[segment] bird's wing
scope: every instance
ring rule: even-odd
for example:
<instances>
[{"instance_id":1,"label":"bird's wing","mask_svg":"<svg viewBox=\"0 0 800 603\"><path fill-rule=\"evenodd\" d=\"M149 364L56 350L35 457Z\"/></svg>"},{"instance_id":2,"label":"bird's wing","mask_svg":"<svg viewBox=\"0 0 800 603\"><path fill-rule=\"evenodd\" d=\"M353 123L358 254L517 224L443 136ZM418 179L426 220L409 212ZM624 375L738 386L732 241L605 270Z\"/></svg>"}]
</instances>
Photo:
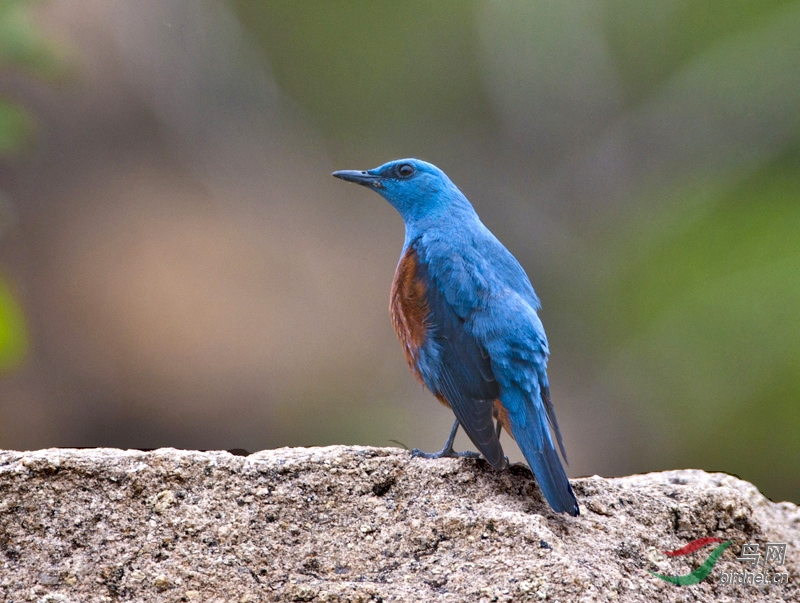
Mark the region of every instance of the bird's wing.
<instances>
[{"instance_id":1,"label":"bird's wing","mask_svg":"<svg viewBox=\"0 0 800 603\"><path fill-rule=\"evenodd\" d=\"M478 224L471 232L472 239L459 242L463 254L447 254L446 249L453 243L452 238L430 236L424 242L431 256L440 258L436 265L440 282L448 303L459 316L477 323L490 316L489 324L496 336L518 348L516 353L522 365L535 368L534 377L538 381L541 400L550 426L553 430L565 461L566 455L554 408L550 398L546 367L549 350L543 326L536 312L541 306L526 273L517 260L483 224ZM484 336L471 325L476 337L482 342L481 349L486 353ZM512 329L502 327L512 324L517 326ZM491 298L491 305L481 302ZM502 316L505 311L511 316Z\"/></svg>"},{"instance_id":2,"label":"bird's wing","mask_svg":"<svg viewBox=\"0 0 800 603\"><path fill-rule=\"evenodd\" d=\"M474 331L485 347L491 359L491 368L501 390L500 401L508 415L514 437L530 466L547 500L555 510L577 515L577 503L552 440L550 427L554 432L563 456L564 449L553 406L550 400L546 372L548 349L547 342L541 322L533 308L515 291L507 290L495 296L485 312L475 318Z\"/></svg>"},{"instance_id":3,"label":"bird's wing","mask_svg":"<svg viewBox=\"0 0 800 603\"><path fill-rule=\"evenodd\" d=\"M495 428L493 417L494 404L499 394L499 389L492 373L489 355L466 326L472 312L479 304L479 298L453 272L436 263L430 263L423 252L410 246L400 263L415 264L415 278L419 285L417 291L424 291L425 322L425 341L415 354L414 369L433 393L447 402L464 430L489 463L497 469L505 466L505 458ZM452 293L461 290L454 304Z\"/></svg>"}]
</instances>

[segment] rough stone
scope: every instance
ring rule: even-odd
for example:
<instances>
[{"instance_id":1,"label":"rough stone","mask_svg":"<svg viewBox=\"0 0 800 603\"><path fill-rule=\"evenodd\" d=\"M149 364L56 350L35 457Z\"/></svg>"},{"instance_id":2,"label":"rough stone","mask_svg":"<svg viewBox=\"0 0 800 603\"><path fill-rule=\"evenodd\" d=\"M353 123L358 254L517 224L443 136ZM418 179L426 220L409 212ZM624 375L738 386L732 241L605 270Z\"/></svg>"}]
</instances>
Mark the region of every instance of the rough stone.
<instances>
[{"instance_id":1,"label":"rough stone","mask_svg":"<svg viewBox=\"0 0 800 603\"><path fill-rule=\"evenodd\" d=\"M164 449L148 452L107 449L0 452L0 600L8 602L28 601L62 603L113 601L179 602L338 601L644 601L800 601L800 511L794 503L772 503L748 483L725 474L686 470L608 479L597 476L572 480L582 513L576 519L550 512L526 467L517 465L498 473L482 461L464 459L412 460L407 452L397 449L333 447L270 450L243 457L225 453ZM786 573L786 584L726 584L725 575L754 569L737 559L743 543L787 545L784 565L766 565L771 574ZM733 541L706 579L693 586L674 586L647 573L685 574L701 566L713 546L679 558L663 554L707 535Z\"/></svg>"}]
</instances>

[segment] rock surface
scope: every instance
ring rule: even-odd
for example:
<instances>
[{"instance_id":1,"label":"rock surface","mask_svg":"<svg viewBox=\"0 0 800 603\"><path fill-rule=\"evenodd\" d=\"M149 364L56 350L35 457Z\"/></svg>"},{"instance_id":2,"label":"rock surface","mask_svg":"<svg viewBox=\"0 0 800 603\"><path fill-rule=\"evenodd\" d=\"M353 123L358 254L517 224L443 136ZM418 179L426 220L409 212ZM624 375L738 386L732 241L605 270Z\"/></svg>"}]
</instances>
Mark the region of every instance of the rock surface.
<instances>
[{"instance_id":1,"label":"rock surface","mask_svg":"<svg viewBox=\"0 0 800 603\"><path fill-rule=\"evenodd\" d=\"M465 459L411 460L407 452L396 449L333 447L263 451L246 457L225 453L164 449L148 452L109 449L0 452L0 600L52 603L104 601L190 602L321 601L800 601L800 509L792 503L772 503L748 483L728 475L686 470L610 479L595 477L572 480L582 511L578 519L552 513L545 504L526 467L518 466L498 473L483 462ZM725 576L751 568L737 559L743 543L786 543L785 563L766 566L772 575L786 573L786 584L727 584ZM687 574L701 565L714 546L680 557L667 557L660 551L678 549L695 539L709 536L733 541L706 579L693 586L674 586L647 573Z\"/></svg>"}]
</instances>

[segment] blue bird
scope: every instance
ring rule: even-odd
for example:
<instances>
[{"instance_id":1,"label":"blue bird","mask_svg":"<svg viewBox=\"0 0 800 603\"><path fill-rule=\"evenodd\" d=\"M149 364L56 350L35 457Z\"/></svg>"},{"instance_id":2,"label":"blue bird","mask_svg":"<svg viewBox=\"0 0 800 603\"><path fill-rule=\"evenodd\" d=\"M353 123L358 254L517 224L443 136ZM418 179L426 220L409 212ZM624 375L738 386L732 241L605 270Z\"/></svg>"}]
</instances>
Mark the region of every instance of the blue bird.
<instances>
[{"instance_id":1,"label":"blue bird","mask_svg":"<svg viewBox=\"0 0 800 603\"><path fill-rule=\"evenodd\" d=\"M454 453L453 442L460 424L485 459L498 470L508 466L499 439L501 427L517 442L551 508L577 517L579 507L551 437L552 428L565 462L566 455L550 394L546 368L549 351L543 326L537 313L541 305L525 272L515 258L483 224L466 197L437 166L414 158L393 161L367 171L346 170L334 172L332 176L375 189L401 214L405 224L405 240L391 290L390 310L394 327L413 375L455 413L456 420L443 449L435 454L412 450L414 457L477 456L477 453Z\"/></svg>"}]
</instances>

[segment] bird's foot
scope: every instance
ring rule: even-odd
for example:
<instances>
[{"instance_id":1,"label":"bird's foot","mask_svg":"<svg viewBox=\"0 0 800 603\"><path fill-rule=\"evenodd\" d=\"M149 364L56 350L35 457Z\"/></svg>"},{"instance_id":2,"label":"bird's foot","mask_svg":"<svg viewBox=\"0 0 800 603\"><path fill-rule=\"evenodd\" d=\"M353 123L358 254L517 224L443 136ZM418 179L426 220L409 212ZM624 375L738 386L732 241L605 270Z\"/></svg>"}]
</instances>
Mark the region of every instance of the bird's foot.
<instances>
[{"instance_id":1,"label":"bird's foot","mask_svg":"<svg viewBox=\"0 0 800 603\"><path fill-rule=\"evenodd\" d=\"M480 454L476 452L471 451L455 452L452 448L448 449L446 448L440 451L432 453L428 453L415 448L411 452L412 458L424 458L428 459L449 458L469 458L476 459L480 458Z\"/></svg>"}]
</instances>

